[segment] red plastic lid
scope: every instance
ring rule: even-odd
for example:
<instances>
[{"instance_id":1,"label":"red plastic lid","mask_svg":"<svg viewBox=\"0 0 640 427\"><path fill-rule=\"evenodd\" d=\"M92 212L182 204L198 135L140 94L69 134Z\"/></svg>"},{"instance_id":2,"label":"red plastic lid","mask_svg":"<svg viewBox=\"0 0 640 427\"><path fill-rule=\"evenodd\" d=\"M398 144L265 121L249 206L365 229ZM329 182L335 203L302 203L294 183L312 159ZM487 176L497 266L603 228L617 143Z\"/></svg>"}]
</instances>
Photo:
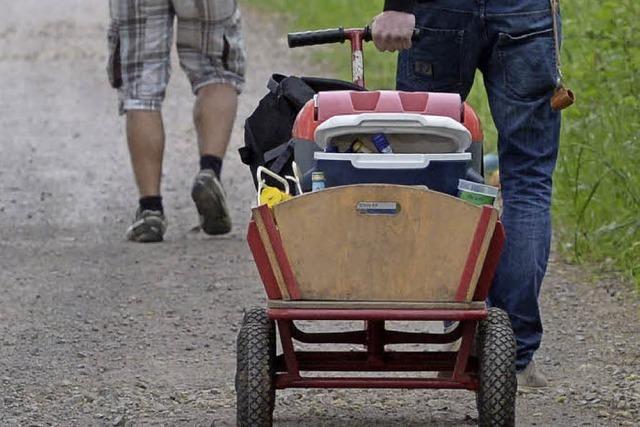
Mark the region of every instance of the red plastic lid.
<instances>
[{"instance_id":1,"label":"red plastic lid","mask_svg":"<svg viewBox=\"0 0 640 427\"><path fill-rule=\"evenodd\" d=\"M348 91L329 91L319 93L317 97L317 121L322 122L336 115L358 114L372 112L399 113L403 112L450 117L459 122L462 121L463 102L458 94L444 93L411 92L391 91L372 91L368 92Z\"/></svg>"}]
</instances>

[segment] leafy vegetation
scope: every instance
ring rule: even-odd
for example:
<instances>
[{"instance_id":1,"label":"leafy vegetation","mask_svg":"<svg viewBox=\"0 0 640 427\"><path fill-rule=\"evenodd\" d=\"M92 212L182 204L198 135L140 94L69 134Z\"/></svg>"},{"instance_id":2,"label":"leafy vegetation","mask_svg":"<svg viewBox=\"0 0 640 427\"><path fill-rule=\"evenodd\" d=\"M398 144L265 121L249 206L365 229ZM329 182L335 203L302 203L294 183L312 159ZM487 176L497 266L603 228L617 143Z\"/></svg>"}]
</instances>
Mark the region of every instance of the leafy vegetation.
<instances>
[{"instance_id":1,"label":"leafy vegetation","mask_svg":"<svg viewBox=\"0 0 640 427\"><path fill-rule=\"evenodd\" d=\"M640 285L640 118L640 41L637 36L640 30L640 3L636 0L562 0L564 41L563 46L563 65L565 78L578 97L577 105L565 111L560 156L555 177L554 211L558 246L566 258L578 262L587 261L608 270L621 271ZM312 0L303 2L291 0L245 0L256 7L286 13L288 17L287 31L316 29L343 26L364 26L381 10L382 0ZM365 53L368 86L372 88L389 88L394 86L395 55L379 53L369 46ZM488 148L495 148L496 133L492 123L481 80L477 78L475 86L469 100L483 120ZM350 79L350 60L345 46L310 48L322 60L329 58L338 77Z\"/></svg>"},{"instance_id":2,"label":"leafy vegetation","mask_svg":"<svg viewBox=\"0 0 640 427\"><path fill-rule=\"evenodd\" d=\"M640 90L640 41L637 36L640 25L640 3L632 0L572 0L563 2L565 36L564 53L565 75L579 98L577 106L566 111L561 152L556 176L555 211L557 220L560 225L558 236L563 252L578 261L582 260L600 262L605 267L621 270L640 284L640 174L637 169L640 164L640 101L638 97Z\"/></svg>"}]
</instances>

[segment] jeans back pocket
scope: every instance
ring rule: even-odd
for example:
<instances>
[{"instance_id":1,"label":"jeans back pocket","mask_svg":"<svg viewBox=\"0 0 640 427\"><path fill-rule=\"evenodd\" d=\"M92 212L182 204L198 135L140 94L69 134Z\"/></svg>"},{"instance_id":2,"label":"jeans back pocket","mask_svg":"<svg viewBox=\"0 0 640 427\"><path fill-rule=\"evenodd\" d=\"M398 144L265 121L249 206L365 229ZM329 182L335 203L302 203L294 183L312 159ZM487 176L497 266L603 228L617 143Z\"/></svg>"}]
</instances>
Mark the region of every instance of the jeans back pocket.
<instances>
[{"instance_id":1,"label":"jeans back pocket","mask_svg":"<svg viewBox=\"0 0 640 427\"><path fill-rule=\"evenodd\" d=\"M557 75L554 39L553 40L553 29L549 29L516 36L500 32L497 47L498 53L501 63L501 67L504 73L504 83L508 90L519 98L526 100L532 100L551 95L557 83Z\"/></svg>"}]
</instances>

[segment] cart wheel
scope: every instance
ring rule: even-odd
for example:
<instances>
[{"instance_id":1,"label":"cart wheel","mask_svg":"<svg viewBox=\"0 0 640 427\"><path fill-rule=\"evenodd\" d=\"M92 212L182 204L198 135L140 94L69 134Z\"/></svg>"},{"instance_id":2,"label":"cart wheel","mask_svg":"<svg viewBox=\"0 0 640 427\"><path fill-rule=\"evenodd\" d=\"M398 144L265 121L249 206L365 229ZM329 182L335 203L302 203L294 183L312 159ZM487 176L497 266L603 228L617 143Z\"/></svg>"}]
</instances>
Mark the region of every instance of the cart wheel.
<instances>
[{"instance_id":1,"label":"cart wheel","mask_svg":"<svg viewBox=\"0 0 640 427\"><path fill-rule=\"evenodd\" d=\"M517 386L515 363L516 346L514 335L509 317L503 310L496 308L490 308L487 319L480 322L478 329L477 338L479 357L479 389L476 396L479 416L478 421L478 426L515 426L515 405Z\"/></svg>"},{"instance_id":2,"label":"cart wheel","mask_svg":"<svg viewBox=\"0 0 640 427\"><path fill-rule=\"evenodd\" d=\"M255 308L245 313L242 325L237 338L237 366L235 384L237 399L237 423L238 427L253 426L272 426L272 422L275 399L274 375L275 365L275 325L268 317L265 309Z\"/></svg>"}]
</instances>

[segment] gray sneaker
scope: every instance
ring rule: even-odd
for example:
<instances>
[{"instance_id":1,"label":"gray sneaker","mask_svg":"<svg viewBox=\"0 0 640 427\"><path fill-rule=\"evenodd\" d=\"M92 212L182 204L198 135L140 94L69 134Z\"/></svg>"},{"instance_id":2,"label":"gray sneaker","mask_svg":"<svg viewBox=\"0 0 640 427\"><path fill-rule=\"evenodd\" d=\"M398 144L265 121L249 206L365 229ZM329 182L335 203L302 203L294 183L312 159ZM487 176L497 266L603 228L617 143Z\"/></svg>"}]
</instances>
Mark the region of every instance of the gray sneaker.
<instances>
[{"instance_id":1,"label":"gray sneaker","mask_svg":"<svg viewBox=\"0 0 640 427\"><path fill-rule=\"evenodd\" d=\"M161 242L166 231L167 225L167 220L162 212L153 210L147 210L141 211L138 208L134 222L128 229L126 233L126 237L129 241L144 243L150 243Z\"/></svg>"},{"instance_id":2,"label":"gray sneaker","mask_svg":"<svg viewBox=\"0 0 640 427\"><path fill-rule=\"evenodd\" d=\"M518 389L539 388L543 388L548 386L548 382L544 375L538 370L534 361L532 360L526 367L525 369L516 373Z\"/></svg>"},{"instance_id":3,"label":"gray sneaker","mask_svg":"<svg viewBox=\"0 0 640 427\"><path fill-rule=\"evenodd\" d=\"M211 235L219 235L231 232L231 221L225 198L225 193L220 182L216 176L214 170L204 169L199 172L195 179L192 190L192 198L195 204L200 217L200 224L204 232Z\"/></svg>"}]
</instances>

